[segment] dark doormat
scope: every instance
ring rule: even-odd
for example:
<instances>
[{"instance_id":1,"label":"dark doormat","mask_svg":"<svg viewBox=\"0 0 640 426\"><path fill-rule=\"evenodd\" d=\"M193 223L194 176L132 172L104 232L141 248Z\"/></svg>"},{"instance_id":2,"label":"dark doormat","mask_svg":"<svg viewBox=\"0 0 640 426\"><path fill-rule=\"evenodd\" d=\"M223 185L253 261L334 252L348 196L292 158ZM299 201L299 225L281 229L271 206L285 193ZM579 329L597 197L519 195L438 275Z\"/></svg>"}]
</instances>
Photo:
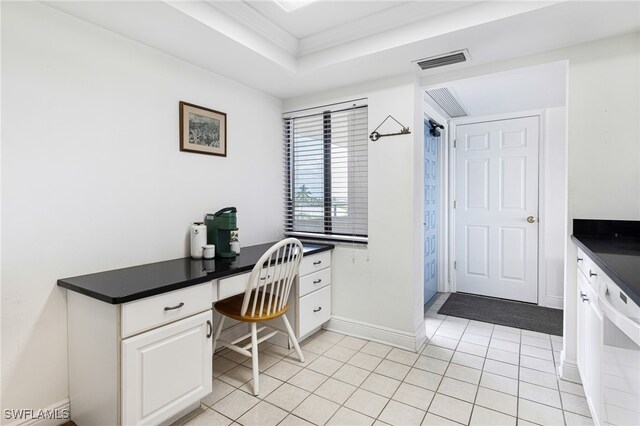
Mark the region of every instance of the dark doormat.
<instances>
[{"instance_id":1,"label":"dark doormat","mask_svg":"<svg viewBox=\"0 0 640 426\"><path fill-rule=\"evenodd\" d=\"M561 336L563 331L563 310L548 308L525 303L460 293L452 293L439 310L439 314L480 321Z\"/></svg>"}]
</instances>

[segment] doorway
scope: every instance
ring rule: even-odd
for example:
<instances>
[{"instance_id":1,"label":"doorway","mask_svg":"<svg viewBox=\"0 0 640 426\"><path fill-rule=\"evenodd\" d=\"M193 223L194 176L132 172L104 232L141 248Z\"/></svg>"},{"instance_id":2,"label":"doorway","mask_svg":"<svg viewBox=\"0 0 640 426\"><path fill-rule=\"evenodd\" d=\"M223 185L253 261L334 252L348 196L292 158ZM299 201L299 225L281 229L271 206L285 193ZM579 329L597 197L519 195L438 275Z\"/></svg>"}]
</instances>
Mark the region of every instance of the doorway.
<instances>
[{"instance_id":1,"label":"doorway","mask_svg":"<svg viewBox=\"0 0 640 426\"><path fill-rule=\"evenodd\" d=\"M431 119L425 119L423 128L424 134L424 253L424 306L436 295L438 287L438 254L439 192L439 156L442 125Z\"/></svg>"},{"instance_id":2,"label":"doorway","mask_svg":"<svg viewBox=\"0 0 640 426\"><path fill-rule=\"evenodd\" d=\"M532 303L538 303L538 201L539 116L526 116L517 118L467 123L456 126L456 161L455 218L456 275L457 291Z\"/></svg>"}]
</instances>

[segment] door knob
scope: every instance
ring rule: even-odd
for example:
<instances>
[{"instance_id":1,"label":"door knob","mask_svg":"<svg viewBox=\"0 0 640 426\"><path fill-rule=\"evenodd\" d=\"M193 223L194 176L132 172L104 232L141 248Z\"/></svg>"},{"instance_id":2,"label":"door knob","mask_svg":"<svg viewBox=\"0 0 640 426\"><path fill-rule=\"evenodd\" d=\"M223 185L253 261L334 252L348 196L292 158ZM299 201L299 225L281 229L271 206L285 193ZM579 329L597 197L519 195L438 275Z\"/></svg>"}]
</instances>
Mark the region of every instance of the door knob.
<instances>
[{"instance_id":1,"label":"door knob","mask_svg":"<svg viewBox=\"0 0 640 426\"><path fill-rule=\"evenodd\" d=\"M527 218L527 222L532 223L536 222L536 218L533 216L528 216Z\"/></svg>"}]
</instances>

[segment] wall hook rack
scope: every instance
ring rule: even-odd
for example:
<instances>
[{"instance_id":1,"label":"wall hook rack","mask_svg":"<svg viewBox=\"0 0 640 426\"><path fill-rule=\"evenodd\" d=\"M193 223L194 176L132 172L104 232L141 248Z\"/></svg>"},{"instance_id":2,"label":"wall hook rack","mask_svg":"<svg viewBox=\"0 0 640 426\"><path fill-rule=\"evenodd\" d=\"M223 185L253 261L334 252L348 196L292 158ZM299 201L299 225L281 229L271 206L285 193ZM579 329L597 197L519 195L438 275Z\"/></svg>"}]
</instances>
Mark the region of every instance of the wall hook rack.
<instances>
[{"instance_id":1,"label":"wall hook rack","mask_svg":"<svg viewBox=\"0 0 640 426\"><path fill-rule=\"evenodd\" d=\"M403 126L400 122L390 115L388 115L380 124L370 135L371 141L376 141L381 138L384 137L399 135L409 134L411 133L408 127ZM380 134L377 130L390 118L395 121L401 128L400 132L394 133L384 134Z\"/></svg>"}]
</instances>

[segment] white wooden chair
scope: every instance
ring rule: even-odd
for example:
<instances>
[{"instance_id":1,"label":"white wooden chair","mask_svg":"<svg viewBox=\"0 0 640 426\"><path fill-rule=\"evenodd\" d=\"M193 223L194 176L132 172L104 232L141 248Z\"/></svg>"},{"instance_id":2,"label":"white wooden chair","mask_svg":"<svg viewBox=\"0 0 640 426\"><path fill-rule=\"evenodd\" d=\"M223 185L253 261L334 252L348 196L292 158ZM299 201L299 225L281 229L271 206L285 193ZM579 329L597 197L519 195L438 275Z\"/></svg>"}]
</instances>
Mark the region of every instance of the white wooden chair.
<instances>
[{"instance_id":1,"label":"white wooden chair","mask_svg":"<svg viewBox=\"0 0 640 426\"><path fill-rule=\"evenodd\" d=\"M224 346L236 352L252 358L253 376L253 395L259 395L258 344L280 332L287 334L292 343L299 358L300 362L304 362L304 358L290 324L285 314L289 307L287 303L292 285L298 273L300 263L303 256L303 247L299 240L292 238L287 238L275 244L266 251L256 264L250 275L245 292L222 300L215 303L214 307L221 315L215 334L213 344L214 351L218 341ZM250 323L250 333L229 342L220 339L225 317ZM271 323L264 323L279 317L283 319L286 331L276 327ZM250 343L241 346L237 344L251 337ZM267 328L274 330L259 337L257 336ZM257 323L261 323L259 329Z\"/></svg>"}]
</instances>

